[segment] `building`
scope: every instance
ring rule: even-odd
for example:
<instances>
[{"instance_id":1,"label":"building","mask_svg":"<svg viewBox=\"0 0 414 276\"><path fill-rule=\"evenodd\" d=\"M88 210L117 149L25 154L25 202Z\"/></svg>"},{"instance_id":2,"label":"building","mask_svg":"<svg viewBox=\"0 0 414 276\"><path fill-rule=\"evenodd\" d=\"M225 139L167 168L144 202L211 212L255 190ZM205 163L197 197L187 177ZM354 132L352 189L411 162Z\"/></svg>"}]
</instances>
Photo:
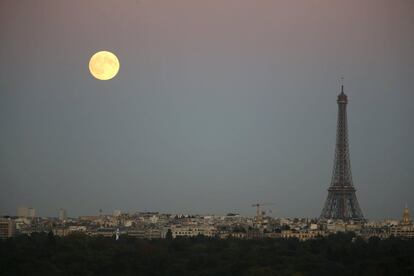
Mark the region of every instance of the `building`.
<instances>
[{"instance_id":1,"label":"building","mask_svg":"<svg viewBox=\"0 0 414 276\"><path fill-rule=\"evenodd\" d=\"M288 230L282 230L280 234L280 237L285 239L292 238L296 238L300 240L301 241L309 240L310 239L314 239L325 235L325 232L320 230L310 231L306 231Z\"/></svg>"},{"instance_id":2,"label":"building","mask_svg":"<svg viewBox=\"0 0 414 276\"><path fill-rule=\"evenodd\" d=\"M89 232L89 234L93 236L97 236L112 237L116 235L116 233L117 229L113 227L102 227L100 228L99 228Z\"/></svg>"},{"instance_id":3,"label":"building","mask_svg":"<svg viewBox=\"0 0 414 276\"><path fill-rule=\"evenodd\" d=\"M169 229L171 229L172 235L173 238L182 237L193 237L201 235L203 236L210 237L214 236L215 232L215 228L212 226L198 225L200 226L194 225L174 225Z\"/></svg>"},{"instance_id":4,"label":"building","mask_svg":"<svg viewBox=\"0 0 414 276\"><path fill-rule=\"evenodd\" d=\"M390 235L392 235L392 236L404 239L410 239L414 238L414 229L413 225L400 225L392 227L391 228Z\"/></svg>"},{"instance_id":5,"label":"building","mask_svg":"<svg viewBox=\"0 0 414 276\"><path fill-rule=\"evenodd\" d=\"M131 229L126 232L127 235L130 236L139 238L144 239L156 239L165 238L165 234L164 233L164 238L161 229L155 228L142 228L140 229Z\"/></svg>"},{"instance_id":6,"label":"building","mask_svg":"<svg viewBox=\"0 0 414 276\"><path fill-rule=\"evenodd\" d=\"M30 207L30 208L22 206L17 209L17 216L19 217L30 218L34 218L35 216L35 209Z\"/></svg>"},{"instance_id":7,"label":"building","mask_svg":"<svg viewBox=\"0 0 414 276\"><path fill-rule=\"evenodd\" d=\"M330 220L326 222L328 223L322 225L323 229L327 232L331 233L344 232L357 232L361 231L363 224L361 223L355 223L351 221L351 223L346 222L348 221L334 220Z\"/></svg>"},{"instance_id":8,"label":"building","mask_svg":"<svg viewBox=\"0 0 414 276\"><path fill-rule=\"evenodd\" d=\"M66 236L70 233L69 229L66 227L55 227L54 229L53 227L53 231L52 229L54 235L57 236L62 236L60 237Z\"/></svg>"},{"instance_id":9,"label":"building","mask_svg":"<svg viewBox=\"0 0 414 276\"><path fill-rule=\"evenodd\" d=\"M67 220L67 212L66 210L61 208L60 210L59 208L59 220L63 221Z\"/></svg>"},{"instance_id":10,"label":"building","mask_svg":"<svg viewBox=\"0 0 414 276\"><path fill-rule=\"evenodd\" d=\"M79 216L79 221L87 221L94 222L101 221L103 216L92 216L94 215L90 216L89 215L87 216Z\"/></svg>"},{"instance_id":11,"label":"building","mask_svg":"<svg viewBox=\"0 0 414 276\"><path fill-rule=\"evenodd\" d=\"M17 216L19 217L30 218L34 218L35 216L35 209L30 207L29 208L27 207L21 206L23 207L19 207L17 211Z\"/></svg>"},{"instance_id":12,"label":"building","mask_svg":"<svg viewBox=\"0 0 414 276\"><path fill-rule=\"evenodd\" d=\"M365 227L364 227L361 232L361 235L363 239L367 240L372 237L377 237L381 239L386 239L390 237L390 232L392 227L391 227L387 225L369 225Z\"/></svg>"},{"instance_id":13,"label":"building","mask_svg":"<svg viewBox=\"0 0 414 276\"><path fill-rule=\"evenodd\" d=\"M17 216L20 217L28 217L28 208L26 207L18 207L17 210Z\"/></svg>"},{"instance_id":14,"label":"building","mask_svg":"<svg viewBox=\"0 0 414 276\"><path fill-rule=\"evenodd\" d=\"M115 217L117 217L121 216L122 212L123 211L116 209L118 210L114 210L113 212L113 216Z\"/></svg>"},{"instance_id":15,"label":"building","mask_svg":"<svg viewBox=\"0 0 414 276\"><path fill-rule=\"evenodd\" d=\"M408 207L407 206L404 208L402 221L398 225L391 227L391 229L390 234L395 237L398 237L404 239L410 239L414 238L414 226L411 221L410 219Z\"/></svg>"},{"instance_id":16,"label":"building","mask_svg":"<svg viewBox=\"0 0 414 276\"><path fill-rule=\"evenodd\" d=\"M15 234L15 229L16 229L14 220L13 220L10 218L0 218L0 239L3 239L13 237Z\"/></svg>"},{"instance_id":17,"label":"building","mask_svg":"<svg viewBox=\"0 0 414 276\"><path fill-rule=\"evenodd\" d=\"M408 205L406 205L403 212L403 217L402 224L405 225L410 225L411 223L409 212L409 210L407 206Z\"/></svg>"}]
</instances>

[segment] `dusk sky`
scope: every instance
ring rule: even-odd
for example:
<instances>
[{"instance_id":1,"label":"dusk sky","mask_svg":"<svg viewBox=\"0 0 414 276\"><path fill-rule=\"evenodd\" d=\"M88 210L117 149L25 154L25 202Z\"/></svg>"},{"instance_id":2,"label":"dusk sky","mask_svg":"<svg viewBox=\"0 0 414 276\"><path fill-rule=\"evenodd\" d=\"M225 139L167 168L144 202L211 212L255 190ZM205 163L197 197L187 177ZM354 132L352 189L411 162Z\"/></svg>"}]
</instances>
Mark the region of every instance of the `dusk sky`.
<instances>
[{"instance_id":1,"label":"dusk sky","mask_svg":"<svg viewBox=\"0 0 414 276\"><path fill-rule=\"evenodd\" d=\"M34 207L40 216L57 216L59 207L67 209L69 217L86 214L111 213L115 208L130 212L153 211L178 213L225 214L230 211L253 216L255 209L250 205L257 202L274 202L272 216L318 217L325 201L332 174L336 132L337 100L342 75L349 100L348 111L349 135L352 172L359 203L366 218L400 218L405 204L414 211L414 0L295 1L261 0L123 0L27 1L1 0L0 9L0 215L15 215L17 206ZM91 76L88 67L90 57L99 50L109 50L117 55L122 66L113 80L99 81Z\"/></svg>"}]
</instances>

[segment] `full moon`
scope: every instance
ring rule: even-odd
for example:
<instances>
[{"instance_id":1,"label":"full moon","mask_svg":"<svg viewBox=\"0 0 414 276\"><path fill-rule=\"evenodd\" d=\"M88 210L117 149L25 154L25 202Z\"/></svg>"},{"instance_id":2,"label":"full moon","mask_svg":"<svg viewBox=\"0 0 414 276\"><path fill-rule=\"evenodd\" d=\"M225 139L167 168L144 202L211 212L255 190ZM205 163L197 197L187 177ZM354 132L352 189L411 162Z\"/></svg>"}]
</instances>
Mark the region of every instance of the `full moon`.
<instances>
[{"instance_id":1,"label":"full moon","mask_svg":"<svg viewBox=\"0 0 414 276\"><path fill-rule=\"evenodd\" d=\"M96 79L103 80L107 80L111 79L116 76L119 70L120 64L118 59L115 54L108 51L99 51L92 56L89 63L89 69L91 73Z\"/></svg>"}]
</instances>

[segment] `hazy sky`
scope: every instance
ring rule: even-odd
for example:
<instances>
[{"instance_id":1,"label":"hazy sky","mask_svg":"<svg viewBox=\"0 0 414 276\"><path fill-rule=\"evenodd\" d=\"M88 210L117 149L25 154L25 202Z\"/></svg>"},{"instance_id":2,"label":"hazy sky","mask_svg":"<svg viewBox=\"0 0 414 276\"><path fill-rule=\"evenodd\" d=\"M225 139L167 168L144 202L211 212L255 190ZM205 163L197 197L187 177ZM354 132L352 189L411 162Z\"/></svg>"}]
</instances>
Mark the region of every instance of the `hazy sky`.
<instances>
[{"instance_id":1,"label":"hazy sky","mask_svg":"<svg viewBox=\"0 0 414 276\"><path fill-rule=\"evenodd\" d=\"M35 207L39 215L57 215L58 208L67 208L69 216L96 214L101 207L106 214L114 210L207 213L239 212L246 215L255 214L251 204L257 202L275 202L273 216L318 217L326 198L333 165L337 109L336 98L339 91L340 77L344 75L345 91L349 98L348 112L352 173L360 205L366 218L401 217L405 202L414 211L414 0L297 1L257 0L123 0L29 1L1 0L0 9L0 215L14 215L19 205ZM98 50L114 51L120 60L121 68L117 77L109 81L97 81L88 72L89 57Z\"/></svg>"}]
</instances>

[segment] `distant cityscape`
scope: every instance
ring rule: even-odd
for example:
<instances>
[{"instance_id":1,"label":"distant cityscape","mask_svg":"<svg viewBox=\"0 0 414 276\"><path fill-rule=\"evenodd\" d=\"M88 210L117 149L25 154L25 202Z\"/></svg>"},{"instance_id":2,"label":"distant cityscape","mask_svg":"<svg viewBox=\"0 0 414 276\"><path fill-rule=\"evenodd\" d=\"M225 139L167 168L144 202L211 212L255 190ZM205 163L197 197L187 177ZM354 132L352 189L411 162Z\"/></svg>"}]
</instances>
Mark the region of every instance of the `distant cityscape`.
<instances>
[{"instance_id":1,"label":"distant cityscape","mask_svg":"<svg viewBox=\"0 0 414 276\"><path fill-rule=\"evenodd\" d=\"M50 232L58 236L65 236L75 233L81 233L92 236L103 236L118 239L121 234L146 239L154 239L203 236L223 239L230 238L248 239L269 238L296 238L303 241L320 237L339 232L353 232L364 239L375 237L385 239L392 236L402 238L414 238L414 227L410 217L408 207L405 206L401 220L368 221L363 215L356 197L356 190L353 184L350 164L348 138L348 128L346 108L349 98L345 95L343 85L341 91L337 98L338 110L338 120L333 174L326 201L319 218L276 218L269 216L261 209L272 203L257 203L252 205L256 210L256 215L252 217L245 217L235 213L224 215L165 214L157 212L139 212L132 214L124 213L120 210L114 210L112 215L102 213L101 209L98 215L88 215L75 218L69 218L66 209L60 209L57 217L47 218L36 216L35 208L19 207L15 217L6 216L0 219L0 237L5 238L23 234L29 235L35 232Z\"/></svg>"},{"instance_id":2,"label":"distant cityscape","mask_svg":"<svg viewBox=\"0 0 414 276\"><path fill-rule=\"evenodd\" d=\"M392 236L402 238L414 238L414 227L410 217L408 207L404 208L402 218L398 220L364 221L352 221L299 218L278 218L272 217L261 211L253 217L247 217L232 213L220 215L166 214L157 212L139 212L132 214L124 213L119 210L114 210L112 214L88 215L75 218L68 217L66 209L60 209L57 217L37 217L34 208L19 207L17 216L12 217L6 216L0 219L0 238L6 238L18 235L29 235L35 232L51 232L57 236L65 236L77 233L81 233L92 236L101 236L117 238L121 235L126 235L146 239L154 239L203 236L224 239L229 238L248 239L271 238L296 238L303 241L320 237L339 232L353 232L364 239L375 237L385 239Z\"/></svg>"}]
</instances>

